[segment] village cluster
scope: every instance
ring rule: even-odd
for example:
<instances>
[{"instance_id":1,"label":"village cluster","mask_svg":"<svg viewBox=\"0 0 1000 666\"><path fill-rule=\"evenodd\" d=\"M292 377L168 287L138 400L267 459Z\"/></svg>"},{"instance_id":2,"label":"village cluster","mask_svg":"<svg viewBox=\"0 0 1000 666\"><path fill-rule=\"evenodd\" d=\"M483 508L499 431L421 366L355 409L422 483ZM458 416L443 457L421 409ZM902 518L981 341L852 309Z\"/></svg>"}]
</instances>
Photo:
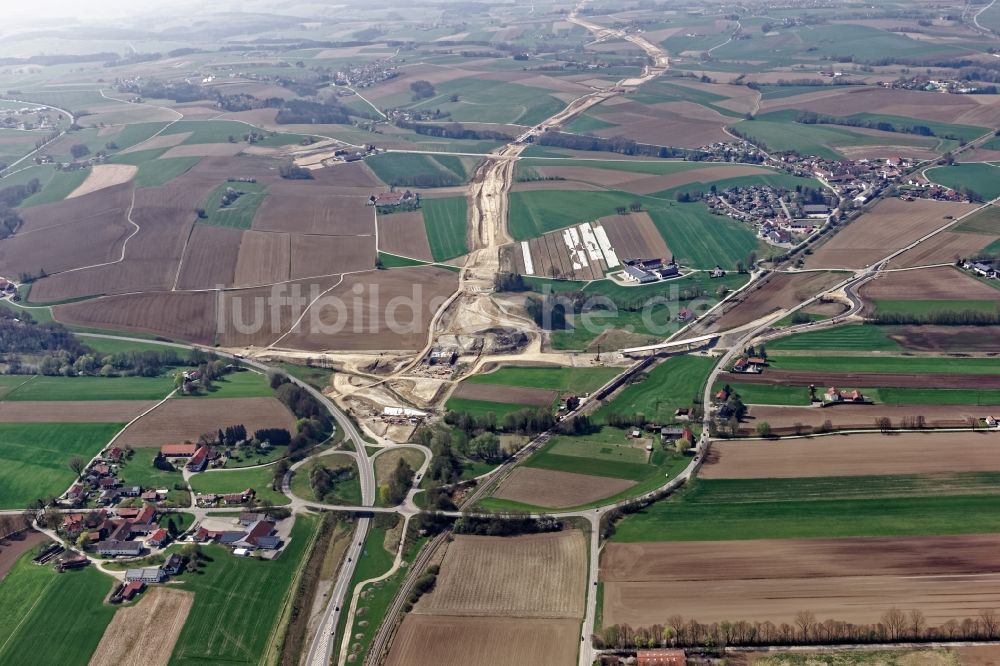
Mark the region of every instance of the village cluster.
<instances>
[{"instance_id":1,"label":"village cluster","mask_svg":"<svg viewBox=\"0 0 1000 666\"><path fill-rule=\"evenodd\" d=\"M13 108L0 110L0 128L26 131L35 130L52 130L56 128L56 124L50 116L49 107L27 106L19 108ZM57 119L62 120L62 114L57 114Z\"/></svg>"}]
</instances>

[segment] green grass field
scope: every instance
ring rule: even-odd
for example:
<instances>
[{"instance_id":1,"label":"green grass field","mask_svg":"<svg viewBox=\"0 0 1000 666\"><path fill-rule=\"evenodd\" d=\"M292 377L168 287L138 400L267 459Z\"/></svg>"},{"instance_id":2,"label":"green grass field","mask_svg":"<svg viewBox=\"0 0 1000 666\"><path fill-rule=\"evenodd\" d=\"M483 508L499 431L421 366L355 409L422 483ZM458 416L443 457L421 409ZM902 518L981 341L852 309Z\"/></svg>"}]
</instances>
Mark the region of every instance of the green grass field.
<instances>
[{"instance_id":1,"label":"green grass field","mask_svg":"<svg viewBox=\"0 0 1000 666\"><path fill-rule=\"evenodd\" d=\"M235 557L224 547L212 545L203 548L211 559L198 574L183 574L179 588L195 592L195 600L176 644L169 663L173 666L201 665L209 663L258 665L269 648L284 608L290 599L292 582L306 554L316 527L316 516L300 515L295 518L288 545L278 558L272 561Z\"/></svg>"},{"instance_id":2,"label":"green grass field","mask_svg":"<svg viewBox=\"0 0 1000 666\"><path fill-rule=\"evenodd\" d=\"M731 127L772 151L780 152L793 151L803 155L812 155L828 159L843 159L837 148L848 146L893 145L934 147L940 139L896 132L883 132L876 135L868 134L847 126L827 124L806 124L794 122L798 113L795 109L762 114L751 120L740 121ZM932 124L918 119L905 119L911 124Z\"/></svg>"},{"instance_id":3,"label":"green grass field","mask_svg":"<svg viewBox=\"0 0 1000 666\"><path fill-rule=\"evenodd\" d=\"M902 349L899 344L887 336L883 327L871 325L846 325L832 328L795 334L772 341L767 346L767 350L811 351L818 350L841 351L893 351Z\"/></svg>"},{"instance_id":4,"label":"green grass field","mask_svg":"<svg viewBox=\"0 0 1000 666\"><path fill-rule=\"evenodd\" d=\"M748 226L736 222L728 217L711 214L703 203L671 203L664 207L650 207L649 212L654 223L678 262L684 265L702 269L711 269L718 265L727 270L734 270L739 262L746 265L750 252L756 252L760 258L767 256L770 251Z\"/></svg>"},{"instance_id":5,"label":"green grass field","mask_svg":"<svg viewBox=\"0 0 1000 666\"><path fill-rule=\"evenodd\" d=\"M588 168L651 175L664 175L708 168L716 168L725 164L694 162L662 159L654 160L607 159L605 160L564 158L556 160L550 159L528 159L520 159L515 168L515 175L524 175L530 169L534 167L584 167Z\"/></svg>"},{"instance_id":6,"label":"green grass field","mask_svg":"<svg viewBox=\"0 0 1000 666\"><path fill-rule=\"evenodd\" d=\"M448 400L445 405L446 410L468 414L475 417L484 417L491 413L495 415L498 420L502 420L507 414L526 409L532 409L528 405L500 402L495 402L452 397Z\"/></svg>"},{"instance_id":7,"label":"green grass field","mask_svg":"<svg viewBox=\"0 0 1000 666\"><path fill-rule=\"evenodd\" d=\"M658 192L652 196L668 199L674 199L678 193L684 192L692 194L700 192L709 192L713 184L720 192L734 187L767 186L789 190L794 190L798 187L806 187L821 190L822 186L818 181L812 178L805 178L783 173L772 173L730 177L706 182L697 181ZM720 219L729 219L725 217Z\"/></svg>"},{"instance_id":8,"label":"green grass field","mask_svg":"<svg viewBox=\"0 0 1000 666\"><path fill-rule=\"evenodd\" d=\"M243 371L231 373L213 382L213 389L195 395L177 396L182 399L211 398L215 397L228 398L268 397L274 395L265 375L251 371Z\"/></svg>"},{"instance_id":9,"label":"green grass field","mask_svg":"<svg viewBox=\"0 0 1000 666\"><path fill-rule=\"evenodd\" d=\"M68 467L68 461L76 455L87 461L103 448L124 424L98 423L5 423L0 425L0 508L22 509L33 501L59 495L72 484L77 475Z\"/></svg>"},{"instance_id":10,"label":"green grass field","mask_svg":"<svg viewBox=\"0 0 1000 666\"><path fill-rule=\"evenodd\" d=\"M9 391L2 394L2 399L12 401L146 400L158 400L164 398L174 387L172 378L168 374L158 377L71 377L35 375L31 376L10 375L0 378L0 390L4 387L10 387Z\"/></svg>"},{"instance_id":11,"label":"green grass field","mask_svg":"<svg viewBox=\"0 0 1000 666\"><path fill-rule=\"evenodd\" d=\"M450 120L457 121L504 123L515 123L531 126L550 117L565 107L564 103L543 89L476 77L468 77L435 84L436 96L413 103L409 92L379 101L384 105L406 105L410 108L428 110L439 110L451 113ZM458 102L450 101L453 94L458 96Z\"/></svg>"},{"instance_id":12,"label":"green grass field","mask_svg":"<svg viewBox=\"0 0 1000 666\"><path fill-rule=\"evenodd\" d=\"M925 405L1000 405L1000 390L955 389L911 388L880 388L863 391L870 394L878 402L889 404Z\"/></svg>"},{"instance_id":13,"label":"green grass field","mask_svg":"<svg viewBox=\"0 0 1000 666\"><path fill-rule=\"evenodd\" d=\"M216 471L209 471L196 474L190 478L191 487L197 493L215 493L220 494L240 492L248 488L255 489L257 500L270 500L275 506L288 504L290 500L283 493L271 489L273 470L271 466L242 469L227 469Z\"/></svg>"},{"instance_id":14,"label":"green grass field","mask_svg":"<svg viewBox=\"0 0 1000 666\"><path fill-rule=\"evenodd\" d=\"M390 186L414 186L413 176L425 176L430 178L428 187L454 186L467 182L469 173L461 158L456 156L428 155L409 153L385 153L366 158L365 162L380 180Z\"/></svg>"},{"instance_id":15,"label":"green grass field","mask_svg":"<svg viewBox=\"0 0 1000 666\"><path fill-rule=\"evenodd\" d=\"M263 184L255 183L224 183L216 188L206 199L201 206L206 213L206 217L197 219L200 224L246 229L251 229L253 219L259 206L266 196L266 189ZM222 199L229 187L245 193L228 206L221 206Z\"/></svg>"},{"instance_id":16,"label":"green grass field","mask_svg":"<svg viewBox=\"0 0 1000 666\"><path fill-rule=\"evenodd\" d=\"M382 267L387 269L394 268L417 266L427 265L427 262L419 260L383 252L378 252L378 259L381 263Z\"/></svg>"},{"instance_id":17,"label":"green grass field","mask_svg":"<svg viewBox=\"0 0 1000 666\"><path fill-rule=\"evenodd\" d=\"M73 171L56 171L44 183L42 189L29 197L22 204L23 208L43 204L61 201L83 183L90 172L89 168Z\"/></svg>"},{"instance_id":18,"label":"green grass field","mask_svg":"<svg viewBox=\"0 0 1000 666\"><path fill-rule=\"evenodd\" d=\"M990 200L1000 196L1000 166L989 163L965 163L931 168L926 171L927 178L933 182L954 189L965 187L978 194L986 200Z\"/></svg>"},{"instance_id":19,"label":"green grass field","mask_svg":"<svg viewBox=\"0 0 1000 666\"><path fill-rule=\"evenodd\" d=\"M102 601L111 590L113 580L92 567L60 574L51 567L40 567L31 563L32 551L20 557L13 568L0 584L0 605L5 611L0 616L0 664L58 664L68 666L87 665L116 609Z\"/></svg>"},{"instance_id":20,"label":"green grass field","mask_svg":"<svg viewBox=\"0 0 1000 666\"><path fill-rule=\"evenodd\" d=\"M729 383L730 387L737 392L745 404L789 405L801 405L806 406L810 404L808 387L734 383ZM713 391L717 391L724 386L725 382L719 382L713 387Z\"/></svg>"},{"instance_id":21,"label":"green grass field","mask_svg":"<svg viewBox=\"0 0 1000 666\"><path fill-rule=\"evenodd\" d=\"M171 158L151 160L141 163L133 181L136 188L161 186L184 174L200 161L201 157L177 157Z\"/></svg>"},{"instance_id":22,"label":"green grass field","mask_svg":"<svg viewBox=\"0 0 1000 666\"><path fill-rule=\"evenodd\" d=\"M81 342L99 355L112 355L121 352L139 352L152 351L156 352L169 351L176 351L182 359L187 351L151 342L136 342L103 338L81 337Z\"/></svg>"},{"instance_id":23,"label":"green grass field","mask_svg":"<svg viewBox=\"0 0 1000 666\"><path fill-rule=\"evenodd\" d=\"M895 496L900 493L921 492L918 481L886 481L887 487L882 487L870 477L849 477L841 479L769 479L710 481L699 480L687 490L671 499L657 503L621 521L613 540L623 542L648 541L701 541L788 538L827 538L873 536L904 536L991 533L1000 529L1000 495ZM994 493L996 478L981 484L972 481L972 490L978 485ZM839 491L852 498L863 492L863 498L833 499ZM892 486L908 484L909 488L900 489Z\"/></svg>"},{"instance_id":24,"label":"green grass field","mask_svg":"<svg viewBox=\"0 0 1000 666\"><path fill-rule=\"evenodd\" d=\"M348 589L352 590L362 581L378 577L389 571L394 561L394 555L385 550L384 544L386 529L373 526L369 529L362 554L358 557L357 564ZM348 613L341 613L337 628L334 645L339 645L343 636Z\"/></svg>"},{"instance_id":25,"label":"green grass field","mask_svg":"<svg viewBox=\"0 0 1000 666\"><path fill-rule=\"evenodd\" d=\"M551 190L540 190L511 193L509 199L509 230L515 240L527 240L560 228L605 216L614 214L616 209L623 206L627 207L633 202L640 201L643 197L623 192L609 191L572 191L560 190L555 187Z\"/></svg>"},{"instance_id":26,"label":"green grass field","mask_svg":"<svg viewBox=\"0 0 1000 666\"><path fill-rule=\"evenodd\" d=\"M609 403L595 412L595 418L599 421L614 413L625 415L643 413L648 421L662 424L674 421L674 411L679 407L685 407L701 402L703 385L715 362L713 358L689 355L669 358L649 372L645 379L627 387Z\"/></svg>"},{"instance_id":27,"label":"green grass field","mask_svg":"<svg viewBox=\"0 0 1000 666\"><path fill-rule=\"evenodd\" d=\"M237 121L227 120L182 120L173 124L163 131L164 135L191 133L182 143L182 145L218 143L229 143L232 136L237 142L243 142L243 138L249 131L254 130L265 135L265 139L253 145L262 146L275 146L288 145L301 142L307 136L295 134L272 134L268 131L259 129Z\"/></svg>"},{"instance_id":28,"label":"green grass field","mask_svg":"<svg viewBox=\"0 0 1000 666\"><path fill-rule=\"evenodd\" d=\"M332 454L315 458L294 473L291 483L291 491L297 496L310 501L350 505L360 505L362 500L360 483L354 461L348 455ZM324 498L318 498L310 485L310 472L317 464L322 464L330 469L349 467L355 470L352 478L343 482L336 484L332 491Z\"/></svg>"},{"instance_id":29,"label":"green grass field","mask_svg":"<svg viewBox=\"0 0 1000 666\"><path fill-rule=\"evenodd\" d=\"M988 375L1000 372L1000 359L984 358L901 357L825 356L777 356L772 353L768 360L773 368L785 370L868 373L926 374L953 374ZM927 381L932 384L933 379Z\"/></svg>"},{"instance_id":30,"label":"green grass field","mask_svg":"<svg viewBox=\"0 0 1000 666\"><path fill-rule=\"evenodd\" d=\"M424 199L421 204L426 231L433 258L437 261L442 261L463 255L469 252L466 238L467 230L467 203L465 197L449 197L440 199Z\"/></svg>"},{"instance_id":31,"label":"green grass field","mask_svg":"<svg viewBox=\"0 0 1000 666\"><path fill-rule=\"evenodd\" d=\"M997 313L1000 302L988 300L895 300L879 299L874 301L876 315L931 315L942 312L962 312L969 311L987 314Z\"/></svg>"},{"instance_id":32,"label":"green grass field","mask_svg":"<svg viewBox=\"0 0 1000 666\"><path fill-rule=\"evenodd\" d=\"M470 383L527 387L584 393L589 393L599 388L619 373L619 369L611 368L528 367L505 366L493 372L476 375L466 380Z\"/></svg>"},{"instance_id":33,"label":"green grass field","mask_svg":"<svg viewBox=\"0 0 1000 666\"><path fill-rule=\"evenodd\" d=\"M283 363L279 366L290 375L313 386L321 390L329 385L333 374L333 370L320 367L299 365L288 363Z\"/></svg>"},{"instance_id":34,"label":"green grass field","mask_svg":"<svg viewBox=\"0 0 1000 666\"><path fill-rule=\"evenodd\" d=\"M190 506L190 494L185 490L175 490L175 484L183 484L183 478L180 466L171 472L158 469L153 466L153 460L159 454L159 449L154 447L135 448L125 463L121 466L117 475L120 480L125 484L141 485L144 489L168 489L167 501L177 506Z\"/></svg>"},{"instance_id":35,"label":"green grass field","mask_svg":"<svg viewBox=\"0 0 1000 666\"><path fill-rule=\"evenodd\" d=\"M1000 239L1000 207L994 206L990 206L970 216L951 229L954 231L964 233L992 234ZM998 241L994 241L990 247L998 245Z\"/></svg>"}]
</instances>

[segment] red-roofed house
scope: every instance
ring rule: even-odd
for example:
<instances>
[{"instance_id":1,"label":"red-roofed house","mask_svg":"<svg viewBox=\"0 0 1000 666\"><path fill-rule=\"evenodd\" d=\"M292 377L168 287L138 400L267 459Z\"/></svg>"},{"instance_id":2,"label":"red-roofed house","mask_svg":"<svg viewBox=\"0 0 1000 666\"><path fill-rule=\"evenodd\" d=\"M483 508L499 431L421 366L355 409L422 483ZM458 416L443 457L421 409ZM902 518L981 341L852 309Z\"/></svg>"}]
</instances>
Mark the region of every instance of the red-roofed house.
<instances>
[{"instance_id":1,"label":"red-roofed house","mask_svg":"<svg viewBox=\"0 0 1000 666\"><path fill-rule=\"evenodd\" d=\"M132 581L127 583L122 590L121 597L123 600L128 601L132 599L137 594L143 591L146 585L141 581Z\"/></svg>"},{"instance_id":2,"label":"red-roofed house","mask_svg":"<svg viewBox=\"0 0 1000 666\"><path fill-rule=\"evenodd\" d=\"M672 649L654 649L650 650L638 650L636 657L638 666L686 666L686 656L684 650Z\"/></svg>"},{"instance_id":3,"label":"red-roofed house","mask_svg":"<svg viewBox=\"0 0 1000 666\"><path fill-rule=\"evenodd\" d=\"M225 504L233 505L246 503L248 501L256 494L253 488L248 488L241 493L226 494L222 497Z\"/></svg>"},{"instance_id":4,"label":"red-roofed house","mask_svg":"<svg viewBox=\"0 0 1000 666\"><path fill-rule=\"evenodd\" d=\"M150 545L158 547L165 545L169 537L167 530L162 528L159 528L150 536L147 542Z\"/></svg>"},{"instance_id":5,"label":"red-roofed house","mask_svg":"<svg viewBox=\"0 0 1000 666\"><path fill-rule=\"evenodd\" d=\"M200 472L204 470L208 460L209 448L206 446L200 446L190 458L186 466L187 469L192 472Z\"/></svg>"},{"instance_id":6,"label":"red-roofed house","mask_svg":"<svg viewBox=\"0 0 1000 666\"><path fill-rule=\"evenodd\" d=\"M196 444L189 442L178 444L166 444L161 446L160 451L161 454L166 457L189 457L195 454L198 448Z\"/></svg>"},{"instance_id":7,"label":"red-roofed house","mask_svg":"<svg viewBox=\"0 0 1000 666\"><path fill-rule=\"evenodd\" d=\"M152 523L156 515L156 511L155 507L146 504L135 517L135 522L145 524Z\"/></svg>"}]
</instances>

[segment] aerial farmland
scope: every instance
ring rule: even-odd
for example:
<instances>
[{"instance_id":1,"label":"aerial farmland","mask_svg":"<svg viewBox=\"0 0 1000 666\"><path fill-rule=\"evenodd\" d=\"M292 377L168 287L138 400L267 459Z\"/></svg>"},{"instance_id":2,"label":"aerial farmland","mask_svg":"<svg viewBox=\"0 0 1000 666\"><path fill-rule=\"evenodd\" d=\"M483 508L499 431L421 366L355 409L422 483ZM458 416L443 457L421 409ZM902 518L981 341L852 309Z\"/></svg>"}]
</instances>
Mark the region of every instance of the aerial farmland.
<instances>
[{"instance_id":1,"label":"aerial farmland","mask_svg":"<svg viewBox=\"0 0 1000 666\"><path fill-rule=\"evenodd\" d=\"M65 3L5 8L0 33L0 608L0 665L215 664L326 666L685 664L984 666L1000 660L1000 211L1000 9L991 0L718 4L696 0L359 3L100 0L85 10Z\"/></svg>"}]
</instances>

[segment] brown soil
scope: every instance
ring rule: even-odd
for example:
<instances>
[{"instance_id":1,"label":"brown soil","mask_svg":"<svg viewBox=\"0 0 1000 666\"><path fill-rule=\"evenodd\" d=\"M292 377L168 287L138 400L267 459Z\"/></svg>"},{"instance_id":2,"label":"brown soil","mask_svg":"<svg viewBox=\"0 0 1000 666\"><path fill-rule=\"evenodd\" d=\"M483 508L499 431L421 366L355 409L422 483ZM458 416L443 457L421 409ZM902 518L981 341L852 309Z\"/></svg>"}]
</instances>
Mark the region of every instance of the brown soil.
<instances>
[{"instance_id":1,"label":"brown soil","mask_svg":"<svg viewBox=\"0 0 1000 666\"><path fill-rule=\"evenodd\" d=\"M177 289L208 289L233 285L242 236L244 232L240 229L200 224L195 224L186 248L180 268L177 284Z\"/></svg>"},{"instance_id":2,"label":"brown soil","mask_svg":"<svg viewBox=\"0 0 1000 666\"><path fill-rule=\"evenodd\" d=\"M982 536L743 541L732 547L737 542L700 542L609 544L601 557L604 586L604 623L650 626L676 613L703 623L726 620L792 622L797 611L812 611L819 621L834 619L858 623L876 622L891 607L922 610L930 624L976 616L981 608L996 607L1000 599L1000 579L995 556L1000 536Z\"/></svg>"},{"instance_id":3,"label":"brown soil","mask_svg":"<svg viewBox=\"0 0 1000 666\"><path fill-rule=\"evenodd\" d=\"M577 506L604 499L622 492L634 486L635 482L607 477L602 477L520 466L516 469L493 495L498 498L536 506L555 508Z\"/></svg>"},{"instance_id":4,"label":"brown soil","mask_svg":"<svg viewBox=\"0 0 1000 666\"><path fill-rule=\"evenodd\" d=\"M714 442L698 475L705 479L783 478L957 473L1000 470L1000 435L995 434L907 433L888 435L873 433L780 441ZM940 455L942 450L948 450L947 456Z\"/></svg>"},{"instance_id":5,"label":"brown soil","mask_svg":"<svg viewBox=\"0 0 1000 666\"><path fill-rule=\"evenodd\" d=\"M249 230L243 233L236 265L234 283L234 287L246 287L281 282L289 279L290 265L290 235L286 233L261 232Z\"/></svg>"},{"instance_id":6,"label":"brown soil","mask_svg":"<svg viewBox=\"0 0 1000 666\"><path fill-rule=\"evenodd\" d=\"M548 666L571 666L575 664L578 647L580 622L574 619L546 620L515 618L490 618L482 617L464 618L409 614L405 618L394 640L387 662L388 666L504 666L515 664L544 664Z\"/></svg>"},{"instance_id":7,"label":"brown soil","mask_svg":"<svg viewBox=\"0 0 1000 666\"><path fill-rule=\"evenodd\" d=\"M558 395L556 391L543 389L462 382L452 394L452 397L465 399L504 403L520 404L541 407L547 407L553 404Z\"/></svg>"},{"instance_id":8,"label":"brown soil","mask_svg":"<svg viewBox=\"0 0 1000 666\"><path fill-rule=\"evenodd\" d=\"M957 268L949 266L941 267L885 273L870 281L861 288L861 295L867 300L887 299L892 300L1000 300L1000 290L983 283Z\"/></svg>"},{"instance_id":9,"label":"brown soil","mask_svg":"<svg viewBox=\"0 0 1000 666\"><path fill-rule=\"evenodd\" d=\"M213 344L217 327L215 316L217 296L208 292L152 292L145 294L132 294L106 297L82 302L54 306L52 310L54 318L61 323L96 328L103 328L151 334L209 345Z\"/></svg>"},{"instance_id":10,"label":"brown soil","mask_svg":"<svg viewBox=\"0 0 1000 666\"><path fill-rule=\"evenodd\" d=\"M378 248L384 252L426 261L433 261L424 223L422 212L418 211L378 216Z\"/></svg>"},{"instance_id":11,"label":"brown soil","mask_svg":"<svg viewBox=\"0 0 1000 666\"><path fill-rule=\"evenodd\" d=\"M599 219L600 225L604 227L612 246L619 260L634 258L644 259L657 258L667 259L671 258L671 253L664 240L657 230L648 213L642 212L625 215L616 215Z\"/></svg>"},{"instance_id":12,"label":"brown soil","mask_svg":"<svg viewBox=\"0 0 1000 666\"><path fill-rule=\"evenodd\" d=\"M583 534L578 529L554 533L513 537L458 536L449 544L434 590L424 597L413 612L430 615L527 617L544 618L583 618L586 581L586 545Z\"/></svg>"},{"instance_id":13,"label":"brown soil","mask_svg":"<svg viewBox=\"0 0 1000 666\"><path fill-rule=\"evenodd\" d=\"M65 199L73 199L93 192L130 182L138 170L137 166L124 164L100 164L92 167L85 181L69 194Z\"/></svg>"},{"instance_id":14,"label":"brown soil","mask_svg":"<svg viewBox=\"0 0 1000 666\"><path fill-rule=\"evenodd\" d=\"M4 275L15 276L24 273L36 275L43 269L49 273L118 259L122 243L134 229L126 220L131 188L127 185L112 187L67 201L24 209L20 213L25 222L17 233L0 242L0 270Z\"/></svg>"},{"instance_id":15,"label":"brown soil","mask_svg":"<svg viewBox=\"0 0 1000 666\"><path fill-rule=\"evenodd\" d=\"M897 198L882 200L873 209L850 224L835 235L806 260L806 268L863 268L884 257L894 250L904 247L928 233L949 223L947 216L959 217L975 207L971 204L946 202L923 199L907 202Z\"/></svg>"},{"instance_id":16,"label":"brown soil","mask_svg":"<svg viewBox=\"0 0 1000 666\"><path fill-rule=\"evenodd\" d=\"M130 400L71 400L54 402L46 401L0 401L0 422L9 423L54 422L126 423L154 405L156 401Z\"/></svg>"},{"instance_id":17,"label":"brown soil","mask_svg":"<svg viewBox=\"0 0 1000 666\"><path fill-rule=\"evenodd\" d=\"M715 142L729 139L723 128L731 119L701 106L701 118L691 117L692 107L698 106L691 103L677 102L669 106L662 104L655 107L645 107L645 113L615 112L602 115L602 119L615 123L616 127L602 129L595 132L598 136L611 137L623 136L638 142L659 145L668 145L686 148L696 148Z\"/></svg>"},{"instance_id":18,"label":"brown soil","mask_svg":"<svg viewBox=\"0 0 1000 666\"><path fill-rule=\"evenodd\" d=\"M130 445L137 448L146 447L158 447L163 444L197 440L201 434L215 432L221 427L234 424L243 424L249 433L262 428L283 428L294 430L295 419L282 403L272 397L238 398L187 397L171 399L129 427L116 442L121 446Z\"/></svg>"},{"instance_id":19,"label":"brown soil","mask_svg":"<svg viewBox=\"0 0 1000 666\"><path fill-rule=\"evenodd\" d=\"M953 263L959 258L967 257L980 251L998 238L994 235L945 231L910 250L890 262L889 268L909 267L945 263Z\"/></svg>"},{"instance_id":20,"label":"brown soil","mask_svg":"<svg viewBox=\"0 0 1000 666\"><path fill-rule=\"evenodd\" d=\"M27 532L21 533L15 536L0 540L0 581L4 580L3 579L19 557L30 549L39 544L49 540L47 536L34 530L30 530Z\"/></svg>"},{"instance_id":21,"label":"brown soil","mask_svg":"<svg viewBox=\"0 0 1000 666\"><path fill-rule=\"evenodd\" d=\"M353 236L337 236L292 234L290 239L291 249L291 280L318 276L370 270L376 266L375 235Z\"/></svg>"},{"instance_id":22,"label":"brown soil","mask_svg":"<svg viewBox=\"0 0 1000 666\"><path fill-rule=\"evenodd\" d=\"M713 326L716 330L729 330L757 320L764 316L796 305L844 280L846 274L827 272L805 272L794 274L772 274L750 291L741 293L734 305L728 307L720 317L714 321Z\"/></svg>"},{"instance_id":23,"label":"brown soil","mask_svg":"<svg viewBox=\"0 0 1000 666\"><path fill-rule=\"evenodd\" d=\"M890 329L889 337L898 342L906 348L916 351L1000 352L1000 326L972 327L928 326L903 326Z\"/></svg>"},{"instance_id":24,"label":"brown soil","mask_svg":"<svg viewBox=\"0 0 1000 666\"><path fill-rule=\"evenodd\" d=\"M364 194L338 195L323 191L322 187L282 183L271 186L254 219L253 228L260 231L276 231L312 234L343 235L374 234L375 213L373 208L366 205L367 198Z\"/></svg>"},{"instance_id":25,"label":"brown soil","mask_svg":"<svg viewBox=\"0 0 1000 666\"><path fill-rule=\"evenodd\" d=\"M749 419L741 427L742 432L752 432L757 421L767 421L776 434L791 434L796 423L812 426L819 426L826 420L830 420L835 429L874 429L876 418L889 417L894 425L899 425L902 419L923 416L927 427L933 428L956 427L968 427L969 418L981 418L999 409L979 406L927 405L882 405L844 405L826 408L793 406L772 406L752 405L749 409Z\"/></svg>"},{"instance_id":26,"label":"brown soil","mask_svg":"<svg viewBox=\"0 0 1000 666\"><path fill-rule=\"evenodd\" d=\"M89 666L166 666L193 604L195 595L191 592L163 587L153 587L144 592L139 602L134 606L123 608L116 612L89 662Z\"/></svg>"}]
</instances>

